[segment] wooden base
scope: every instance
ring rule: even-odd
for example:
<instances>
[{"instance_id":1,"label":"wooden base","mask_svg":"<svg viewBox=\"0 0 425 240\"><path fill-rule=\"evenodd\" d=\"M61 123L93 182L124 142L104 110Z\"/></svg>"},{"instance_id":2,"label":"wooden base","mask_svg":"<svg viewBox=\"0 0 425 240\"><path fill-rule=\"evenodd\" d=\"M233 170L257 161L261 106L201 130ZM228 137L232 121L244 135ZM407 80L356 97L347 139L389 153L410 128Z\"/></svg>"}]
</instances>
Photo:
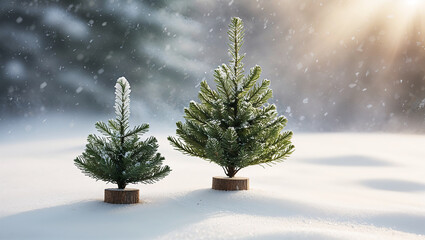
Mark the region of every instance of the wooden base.
<instances>
[{"instance_id":1,"label":"wooden base","mask_svg":"<svg viewBox=\"0 0 425 240\"><path fill-rule=\"evenodd\" d=\"M249 188L249 178L241 177L235 177L231 178L227 177L213 177L212 182L212 189L218 190L231 191L244 190L248 190Z\"/></svg>"},{"instance_id":2,"label":"wooden base","mask_svg":"<svg viewBox=\"0 0 425 240\"><path fill-rule=\"evenodd\" d=\"M105 189L104 200L104 202L115 204L134 204L139 202L139 190L137 189L126 188L124 189L111 188L109 189Z\"/></svg>"}]
</instances>

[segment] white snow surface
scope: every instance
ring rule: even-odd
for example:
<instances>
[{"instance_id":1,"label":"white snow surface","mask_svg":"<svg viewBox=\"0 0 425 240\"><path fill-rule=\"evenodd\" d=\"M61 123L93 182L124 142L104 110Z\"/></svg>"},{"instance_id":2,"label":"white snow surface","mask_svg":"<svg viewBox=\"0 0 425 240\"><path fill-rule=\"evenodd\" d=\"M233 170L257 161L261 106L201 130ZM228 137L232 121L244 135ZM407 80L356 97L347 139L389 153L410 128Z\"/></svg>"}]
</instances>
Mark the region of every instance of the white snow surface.
<instances>
[{"instance_id":1,"label":"white snow surface","mask_svg":"<svg viewBox=\"0 0 425 240\"><path fill-rule=\"evenodd\" d=\"M0 144L0 239L292 239L325 240L344 239L425 239L425 136L415 135L340 133L336 134L294 134L295 153L286 161L271 167L253 166L240 171L237 175L250 177L250 191L224 192L210 189L212 176L223 175L221 167L193 157L187 157L172 149L166 140L166 134L156 134L160 144L160 151L166 158L165 162L173 169L172 173L160 182L150 185L129 185L140 189L142 203L131 205L116 205L103 203L103 190L115 185L96 181L83 175L73 164L73 159L82 152L86 141L85 137L48 140L28 140Z\"/></svg>"}]
</instances>

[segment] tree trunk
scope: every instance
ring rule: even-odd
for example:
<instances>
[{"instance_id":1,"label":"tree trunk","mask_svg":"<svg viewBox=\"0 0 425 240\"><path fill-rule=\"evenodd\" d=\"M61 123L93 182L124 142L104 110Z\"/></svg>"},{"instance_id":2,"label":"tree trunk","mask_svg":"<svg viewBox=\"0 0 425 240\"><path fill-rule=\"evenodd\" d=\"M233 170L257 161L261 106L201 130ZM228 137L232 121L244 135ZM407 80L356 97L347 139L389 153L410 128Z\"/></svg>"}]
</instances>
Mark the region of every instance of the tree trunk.
<instances>
[{"instance_id":1,"label":"tree trunk","mask_svg":"<svg viewBox=\"0 0 425 240\"><path fill-rule=\"evenodd\" d=\"M241 177L235 177L231 178L225 177L213 177L212 185L212 189L218 190L231 191L244 190L248 190L249 188L249 178Z\"/></svg>"},{"instance_id":2,"label":"tree trunk","mask_svg":"<svg viewBox=\"0 0 425 240\"><path fill-rule=\"evenodd\" d=\"M233 167L227 167L227 174L226 174L229 178L233 178L237 172L235 168Z\"/></svg>"},{"instance_id":3,"label":"tree trunk","mask_svg":"<svg viewBox=\"0 0 425 240\"><path fill-rule=\"evenodd\" d=\"M115 204L131 204L138 203L139 201L139 190L137 189L133 189L129 188L125 189L120 189L112 188L110 189L105 189L104 202Z\"/></svg>"},{"instance_id":4,"label":"tree trunk","mask_svg":"<svg viewBox=\"0 0 425 240\"><path fill-rule=\"evenodd\" d=\"M125 189L125 188L127 184L124 182L119 182L118 185L118 189Z\"/></svg>"}]
</instances>

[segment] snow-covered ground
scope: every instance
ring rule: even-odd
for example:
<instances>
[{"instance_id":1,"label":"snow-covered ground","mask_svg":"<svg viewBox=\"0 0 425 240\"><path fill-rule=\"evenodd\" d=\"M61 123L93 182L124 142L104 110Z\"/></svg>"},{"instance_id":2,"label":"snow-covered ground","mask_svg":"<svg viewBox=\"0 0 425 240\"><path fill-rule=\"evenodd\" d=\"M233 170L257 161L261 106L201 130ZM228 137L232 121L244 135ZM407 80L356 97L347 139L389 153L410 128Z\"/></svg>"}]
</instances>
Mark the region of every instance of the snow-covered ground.
<instances>
[{"instance_id":1,"label":"snow-covered ground","mask_svg":"<svg viewBox=\"0 0 425 240\"><path fill-rule=\"evenodd\" d=\"M8 143L4 141L0 145L0 239L205 239L370 239L425 239L425 136L386 134L295 134L294 141L297 149L290 159L283 163L270 167L255 166L243 170L237 175L250 177L250 191L222 192L210 189L212 176L223 175L221 168L202 160L185 156L173 150L166 140L166 134L156 135L160 141L160 149L173 171L167 178L153 185L130 185L140 189L142 203L134 205L111 205L103 202L103 189L114 185L97 182L83 175L73 164L73 159L82 152L86 138L70 138L47 140L35 140L27 139Z\"/></svg>"}]
</instances>

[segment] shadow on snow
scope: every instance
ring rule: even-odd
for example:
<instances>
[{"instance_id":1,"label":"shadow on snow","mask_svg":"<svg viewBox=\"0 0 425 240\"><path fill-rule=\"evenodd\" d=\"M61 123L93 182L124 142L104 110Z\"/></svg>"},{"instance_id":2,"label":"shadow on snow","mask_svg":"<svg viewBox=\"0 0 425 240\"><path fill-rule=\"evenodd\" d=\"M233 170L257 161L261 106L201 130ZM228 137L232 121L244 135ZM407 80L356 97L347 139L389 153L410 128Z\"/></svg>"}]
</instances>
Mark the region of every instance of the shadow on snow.
<instances>
[{"instance_id":1,"label":"shadow on snow","mask_svg":"<svg viewBox=\"0 0 425 240\"><path fill-rule=\"evenodd\" d=\"M373 189L384 190L393 191L404 192L408 192L425 191L425 186L424 184L408 181L389 179L369 179L371 180L367 180L361 181L361 184L365 186Z\"/></svg>"},{"instance_id":2,"label":"shadow on snow","mask_svg":"<svg viewBox=\"0 0 425 240\"><path fill-rule=\"evenodd\" d=\"M315 164L335 166L359 167L373 167L388 166L392 166L393 164L379 159L358 155L350 155L348 156L329 157L325 158L315 158L301 159L300 161L308 163Z\"/></svg>"},{"instance_id":3,"label":"shadow on snow","mask_svg":"<svg viewBox=\"0 0 425 240\"><path fill-rule=\"evenodd\" d=\"M255 190L235 192L224 192L207 189L200 189L173 197L160 199L153 203L149 203L130 205L113 205L98 201L87 201L30 211L0 218L0 239L27 238L33 239L40 238L44 239L48 238L57 239L69 238L76 239L111 238L115 239L132 238L153 238L162 236L167 233L198 223L204 220L225 213L232 214L244 214L254 216L285 218L297 217L315 219L322 219L328 221L348 222L390 228L395 230L417 234L425 234L425 216L402 213L392 213L364 215L363 216L346 214L326 208L280 198L272 198L259 194ZM280 234L269 238L279 238Z\"/></svg>"}]
</instances>

